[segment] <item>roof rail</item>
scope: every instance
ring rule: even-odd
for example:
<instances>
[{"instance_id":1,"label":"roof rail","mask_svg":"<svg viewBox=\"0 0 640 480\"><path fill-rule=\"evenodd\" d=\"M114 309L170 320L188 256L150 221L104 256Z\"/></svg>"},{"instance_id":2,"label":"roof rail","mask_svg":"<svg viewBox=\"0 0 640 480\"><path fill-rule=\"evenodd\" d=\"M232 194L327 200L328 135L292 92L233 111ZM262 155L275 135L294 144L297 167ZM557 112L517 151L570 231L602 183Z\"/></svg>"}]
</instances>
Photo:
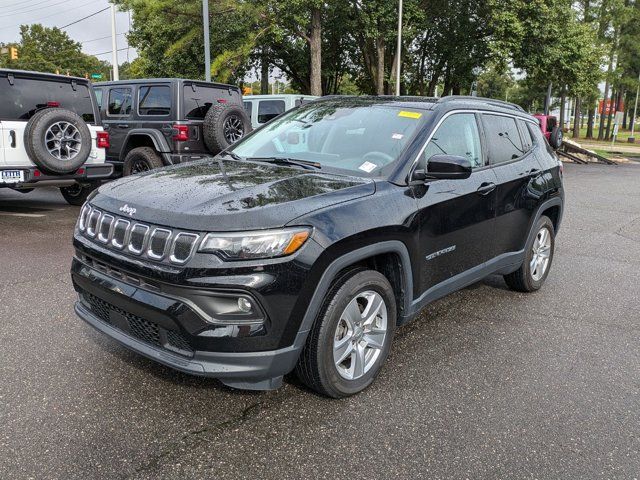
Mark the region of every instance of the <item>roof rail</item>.
<instances>
[{"instance_id":1,"label":"roof rail","mask_svg":"<svg viewBox=\"0 0 640 480\"><path fill-rule=\"evenodd\" d=\"M492 99L483 97L471 96L453 95L442 97L438 100L438 103L444 103L452 101L460 100L469 101L469 100L476 101L492 105L510 109L525 112L525 111L521 106L511 103L500 100Z\"/></svg>"}]
</instances>

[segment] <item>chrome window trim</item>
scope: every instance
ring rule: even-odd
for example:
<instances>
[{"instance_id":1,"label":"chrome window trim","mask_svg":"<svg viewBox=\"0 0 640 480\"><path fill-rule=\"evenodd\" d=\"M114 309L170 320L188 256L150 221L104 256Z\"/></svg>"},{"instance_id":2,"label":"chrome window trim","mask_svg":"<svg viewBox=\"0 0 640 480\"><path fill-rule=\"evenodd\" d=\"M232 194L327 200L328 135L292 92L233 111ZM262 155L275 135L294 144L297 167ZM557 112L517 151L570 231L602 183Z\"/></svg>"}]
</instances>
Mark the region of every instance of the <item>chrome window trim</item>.
<instances>
[{"instance_id":1,"label":"chrome window trim","mask_svg":"<svg viewBox=\"0 0 640 480\"><path fill-rule=\"evenodd\" d=\"M145 249L145 245L147 244L150 228L148 225L143 224L139 223L135 223L131 228L129 232L129 237L128 246L127 250L131 253L136 254L134 255L139 255L143 253ZM136 227L139 227L137 226L145 228L145 233L143 237L141 248L140 250L133 248L131 241L131 237Z\"/></svg>"},{"instance_id":2,"label":"chrome window trim","mask_svg":"<svg viewBox=\"0 0 640 480\"><path fill-rule=\"evenodd\" d=\"M96 230L100 222L102 212L96 209L92 208L91 214L88 218L86 233L90 238L94 238L95 237L97 232ZM91 217L95 214L93 213L97 214L97 217L95 227L93 230L90 228L91 222Z\"/></svg>"},{"instance_id":3,"label":"chrome window trim","mask_svg":"<svg viewBox=\"0 0 640 480\"><path fill-rule=\"evenodd\" d=\"M154 227L153 231L149 237L148 248L146 253L149 258L156 260L161 260L165 255L169 246L171 245L171 241L172 231L164 228ZM152 247L153 236L158 232L164 232L169 234L165 242L163 250L160 256L153 252Z\"/></svg>"},{"instance_id":4,"label":"chrome window trim","mask_svg":"<svg viewBox=\"0 0 640 480\"><path fill-rule=\"evenodd\" d=\"M97 231L97 240L103 243L108 244L111 237L113 225L115 218L113 215L105 213L101 216ZM102 234L102 228L106 219L110 218L109 229L106 239Z\"/></svg>"},{"instance_id":5,"label":"chrome window trim","mask_svg":"<svg viewBox=\"0 0 640 480\"><path fill-rule=\"evenodd\" d=\"M200 235L192 233L185 232L181 232L176 235L171 243L170 254L169 258L172 263L183 264L187 262L191 257L198 242ZM194 240L187 256L184 260L177 259L175 256L175 245L177 241L181 236L187 236L195 239Z\"/></svg>"},{"instance_id":6,"label":"chrome window trim","mask_svg":"<svg viewBox=\"0 0 640 480\"><path fill-rule=\"evenodd\" d=\"M126 244L128 243L128 239L130 231L131 223L130 221L122 218L118 218L114 223L111 244L113 247L119 250L123 249ZM116 227L119 222L126 223L125 232L122 245L118 244L114 236Z\"/></svg>"}]
</instances>

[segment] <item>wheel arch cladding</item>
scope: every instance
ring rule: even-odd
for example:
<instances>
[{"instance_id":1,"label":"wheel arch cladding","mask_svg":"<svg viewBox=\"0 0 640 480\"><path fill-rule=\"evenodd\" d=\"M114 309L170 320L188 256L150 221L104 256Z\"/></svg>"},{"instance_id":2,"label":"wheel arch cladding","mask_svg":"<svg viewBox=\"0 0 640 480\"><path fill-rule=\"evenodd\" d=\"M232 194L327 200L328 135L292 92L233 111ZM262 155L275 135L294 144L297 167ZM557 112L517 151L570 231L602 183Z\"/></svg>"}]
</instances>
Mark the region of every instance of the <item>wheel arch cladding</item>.
<instances>
[{"instance_id":1,"label":"wheel arch cladding","mask_svg":"<svg viewBox=\"0 0 640 480\"><path fill-rule=\"evenodd\" d=\"M138 130L134 131L131 131L127 136L124 142L124 146L121 151L120 156L120 160L123 162L127 155L132 149L140 147L147 147L154 148L160 157L162 158L162 152L168 151L168 146L166 146L164 137L160 138L159 132L152 130Z\"/></svg>"}]
</instances>

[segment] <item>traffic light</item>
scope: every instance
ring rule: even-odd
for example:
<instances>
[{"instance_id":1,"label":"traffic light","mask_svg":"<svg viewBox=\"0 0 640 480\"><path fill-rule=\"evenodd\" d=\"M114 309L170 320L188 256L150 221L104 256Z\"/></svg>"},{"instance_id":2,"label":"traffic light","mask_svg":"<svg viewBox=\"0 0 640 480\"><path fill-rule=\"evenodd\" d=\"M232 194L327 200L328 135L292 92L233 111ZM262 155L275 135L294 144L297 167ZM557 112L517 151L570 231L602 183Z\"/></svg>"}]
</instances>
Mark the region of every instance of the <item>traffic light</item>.
<instances>
[{"instance_id":1,"label":"traffic light","mask_svg":"<svg viewBox=\"0 0 640 480\"><path fill-rule=\"evenodd\" d=\"M15 47L10 47L9 50L9 58L12 60L17 60L18 58L18 49Z\"/></svg>"}]
</instances>

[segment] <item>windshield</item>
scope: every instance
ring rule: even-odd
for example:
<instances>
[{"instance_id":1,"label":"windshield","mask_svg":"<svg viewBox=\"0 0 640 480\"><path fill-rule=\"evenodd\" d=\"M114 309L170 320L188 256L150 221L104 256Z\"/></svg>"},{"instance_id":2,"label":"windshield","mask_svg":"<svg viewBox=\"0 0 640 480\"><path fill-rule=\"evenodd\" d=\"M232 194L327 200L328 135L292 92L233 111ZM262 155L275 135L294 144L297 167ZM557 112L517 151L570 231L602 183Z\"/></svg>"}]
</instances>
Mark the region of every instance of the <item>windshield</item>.
<instances>
[{"instance_id":1,"label":"windshield","mask_svg":"<svg viewBox=\"0 0 640 480\"><path fill-rule=\"evenodd\" d=\"M413 135L422 124L428 111L397 106L389 104L358 101L347 101L343 99L335 101L322 101L304 105L275 119L263 128L234 146L232 152L242 157L263 159L278 158L315 162L323 168L337 168L359 176L382 177L389 169L385 168L395 162Z\"/></svg>"}]
</instances>

